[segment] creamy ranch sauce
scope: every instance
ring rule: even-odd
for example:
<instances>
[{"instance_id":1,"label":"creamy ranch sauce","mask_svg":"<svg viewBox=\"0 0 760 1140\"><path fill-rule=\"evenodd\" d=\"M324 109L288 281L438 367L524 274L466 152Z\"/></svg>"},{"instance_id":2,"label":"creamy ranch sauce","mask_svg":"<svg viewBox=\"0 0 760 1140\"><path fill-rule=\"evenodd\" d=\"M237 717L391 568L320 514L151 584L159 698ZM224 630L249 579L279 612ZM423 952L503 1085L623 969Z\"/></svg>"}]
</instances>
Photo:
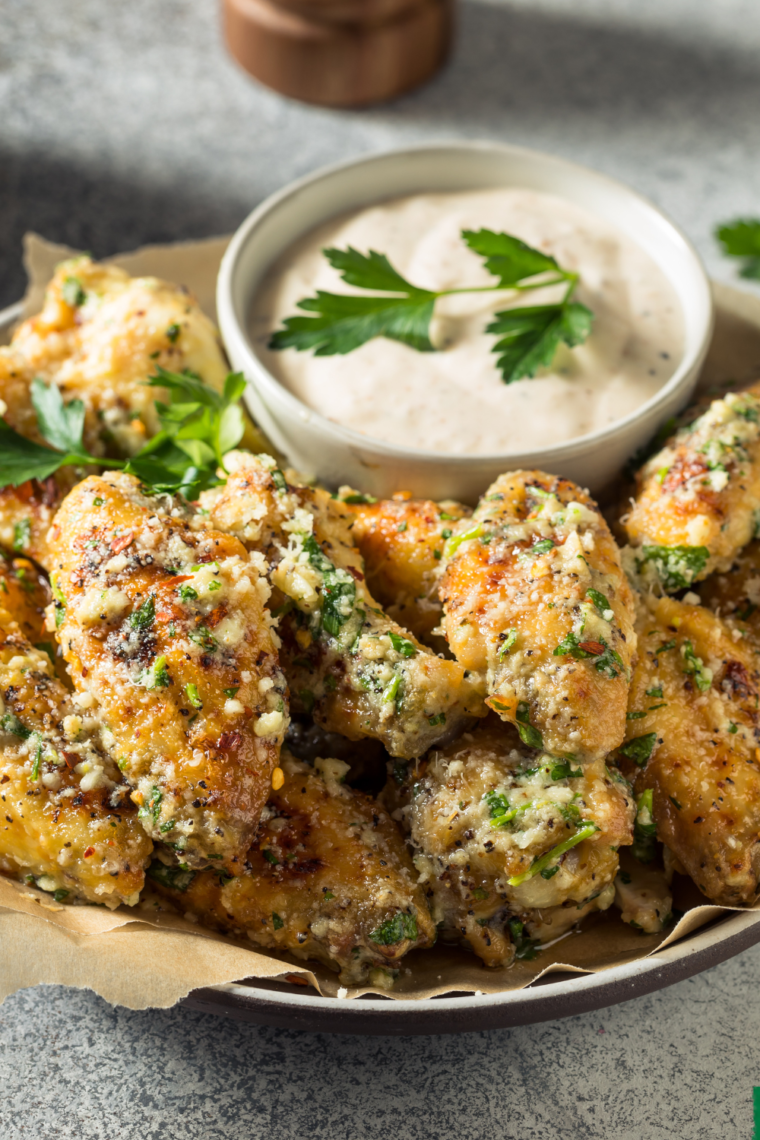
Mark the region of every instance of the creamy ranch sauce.
<instances>
[{"instance_id":1,"label":"creamy ranch sauce","mask_svg":"<svg viewBox=\"0 0 760 1140\"><path fill-rule=\"evenodd\" d=\"M452 454L518 452L570 440L623 418L651 397L674 372L683 348L682 315L676 294L652 259L624 234L580 208L555 196L515 188L473 192L418 195L392 200L328 222L292 246L270 271L252 307L251 332L263 363L295 396L327 417L364 434L399 445ZM494 312L512 304L516 295L505 291L439 299L430 337L442 351L424 354L384 338L376 338L346 356L315 357L311 352L269 351L266 346L270 334L286 317L298 314L296 304L319 289L335 292L361 292L344 284L320 252L327 246L381 251L410 282L434 290L493 282L479 258L462 243L460 230L483 228L507 232L553 255L563 269L581 273L575 296L595 313L592 334L583 345L571 350L561 345L551 366L535 376L506 386L495 366L494 335L482 332ZM520 295L519 304L535 305L560 300L565 288L556 286Z\"/></svg>"}]
</instances>

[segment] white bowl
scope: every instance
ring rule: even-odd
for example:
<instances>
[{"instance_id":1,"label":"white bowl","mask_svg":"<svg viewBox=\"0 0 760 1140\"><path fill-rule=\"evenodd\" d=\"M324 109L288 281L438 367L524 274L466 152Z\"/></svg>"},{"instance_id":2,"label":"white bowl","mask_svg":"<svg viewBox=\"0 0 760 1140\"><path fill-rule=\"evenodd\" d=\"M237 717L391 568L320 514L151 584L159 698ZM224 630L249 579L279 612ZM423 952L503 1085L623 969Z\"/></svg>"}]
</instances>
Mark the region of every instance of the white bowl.
<instances>
[{"instance_id":1,"label":"white bowl","mask_svg":"<svg viewBox=\"0 0 760 1140\"><path fill-rule=\"evenodd\" d=\"M296 468L332 486L347 483L381 497L405 489L417 496L474 502L496 476L511 469L538 468L562 475L598 492L616 476L629 456L648 440L666 419L679 411L691 396L709 343L713 318L710 286L699 257L687 238L651 203L621 183L576 164L535 151L484 141L424 145L374 155L320 170L267 198L238 228L222 260L217 287L217 306L220 328L231 363L249 379L246 399L256 421ZM268 268L294 241L335 216L397 196L428 192L453 192L511 186L552 193L585 208L633 238L661 268L679 298L684 318L684 352L671 379L646 403L613 425L564 443L522 453L469 456L439 454L393 445L341 426L303 404L273 376L258 357L247 327L252 300Z\"/></svg>"}]
</instances>

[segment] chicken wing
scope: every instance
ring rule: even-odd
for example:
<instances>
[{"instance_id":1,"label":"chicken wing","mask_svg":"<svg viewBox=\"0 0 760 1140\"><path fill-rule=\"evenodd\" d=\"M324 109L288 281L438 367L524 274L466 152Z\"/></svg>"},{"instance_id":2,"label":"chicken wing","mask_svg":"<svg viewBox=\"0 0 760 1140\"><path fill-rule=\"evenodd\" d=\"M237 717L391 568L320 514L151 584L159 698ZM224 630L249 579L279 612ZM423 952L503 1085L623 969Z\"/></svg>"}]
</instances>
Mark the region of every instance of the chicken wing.
<instances>
[{"instance_id":1,"label":"chicken wing","mask_svg":"<svg viewBox=\"0 0 760 1140\"><path fill-rule=\"evenodd\" d=\"M344 985L368 981L388 988L400 959L411 949L433 945L435 930L410 859L395 824L377 803L340 782L349 767L338 760L318 760L315 769L283 753L284 784L273 792L242 872L233 878L208 871L193 874L156 861L149 872L163 894L205 925L243 937L269 949L286 950L302 959L314 958L337 970Z\"/></svg>"},{"instance_id":2,"label":"chicken wing","mask_svg":"<svg viewBox=\"0 0 760 1140\"><path fill-rule=\"evenodd\" d=\"M568 760L524 747L513 729L493 718L443 749L431 752L420 764L396 765L393 778L401 789L389 793L389 806L401 802L394 814L406 826L420 876L445 939L466 942L488 966L508 965L516 951L521 955L524 932L545 939L556 937L591 909L606 909L613 901L619 846L632 841L633 799L626 781L599 760L580 768Z\"/></svg>"},{"instance_id":3,"label":"chicken wing","mask_svg":"<svg viewBox=\"0 0 760 1140\"><path fill-rule=\"evenodd\" d=\"M627 740L620 751L640 803L644 792L651 789L651 812L659 837L671 850L707 898L733 907L752 902L757 895L760 870L760 762L758 758L758 674L756 654L717 617L701 606L684 604L668 597L643 599L638 617L639 655L631 686Z\"/></svg>"},{"instance_id":4,"label":"chicken wing","mask_svg":"<svg viewBox=\"0 0 760 1140\"><path fill-rule=\"evenodd\" d=\"M114 737L97 717L82 709L54 676L49 655L33 647L4 608L0 614L0 871L54 893L56 900L97 902L113 908L122 903L136 904L153 847L139 822L126 785L114 759Z\"/></svg>"},{"instance_id":5,"label":"chicken wing","mask_svg":"<svg viewBox=\"0 0 760 1140\"><path fill-rule=\"evenodd\" d=\"M117 742L121 764L148 835L172 843L190 866L206 866L209 858L233 861L247 851L268 794L287 722L286 683L279 668L275 638L264 603L269 593L260 556L250 555L235 538L213 531L167 496L147 497L132 476L89 477L68 496L58 514L51 543L57 636L83 707L99 706Z\"/></svg>"},{"instance_id":6,"label":"chicken wing","mask_svg":"<svg viewBox=\"0 0 760 1140\"><path fill-rule=\"evenodd\" d=\"M364 496L342 487L338 496L354 517L350 533L364 561L367 586L391 618L410 631L419 639L437 649L442 639L433 634L441 619L442 609L437 589L437 581L445 542L452 536L452 525L472 513L470 509L453 502L438 503L412 499L410 495L401 493L388 500L367 503Z\"/></svg>"},{"instance_id":7,"label":"chicken wing","mask_svg":"<svg viewBox=\"0 0 760 1140\"><path fill-rule=\"evenodd\" d=\"M714 574L698 585L697 593L704 606L720 615L732 630L736 629L756 648L760 649L760 542L754 541L743 548L727 571Z\"/></svg>"},{"instance_id":8,"label":"chicken wing","mask_svg":"<svg viewBox=\"0 0 760 1140\"><path fill-rule=\"evenodd\" d=\"M310 712L321 725L353 740L367 736L379 739L393 756L413 757L457 731L470 717L485 712L479 691L460 664L439 658L393 621L378 606L367 589L361 557L351 541L350 516L326 491L286 481L272 459L239 453L226 458L231 474L225 486L201 496L212 525L237 536L251 549L265 554L271 582L284 602L275 609L281 613L282 659L296 712Z\"/></svg>"},{"instance_id":9,"label":"chicken wing","mask_svg":"<svg viewBox=\"0 0 760 1140\"><path fill-rule=\"evenodd\" d=\"M516 724L525 743L557 754L571 753L585 759L602 758L623 741L629 673L635 649L632 595L621 566L618 549L600 512L587 493L568 481L540 472L516 472L500 476L481 500L471 521L460 523L445 548L446 568L439 587L444 606L444 625L450 647L465 669L485 674L489 705L504 719Z\"/></svg>"},{"instance_id":10,"label":"chicken wing","mask_svg":"<svg viewBox=\"0 0 760 1140\"><path fill-rule=\"evenodd\" d=\"M716 571L727 571L738 551L755 536L760 510L760 384L742 393L732 393L712 402L709 408L692 423L678 431L638 472L632 508L621 520L631 544L627 565L644 584L669 593L684 588Z\"/></svg>"}]
</instances>

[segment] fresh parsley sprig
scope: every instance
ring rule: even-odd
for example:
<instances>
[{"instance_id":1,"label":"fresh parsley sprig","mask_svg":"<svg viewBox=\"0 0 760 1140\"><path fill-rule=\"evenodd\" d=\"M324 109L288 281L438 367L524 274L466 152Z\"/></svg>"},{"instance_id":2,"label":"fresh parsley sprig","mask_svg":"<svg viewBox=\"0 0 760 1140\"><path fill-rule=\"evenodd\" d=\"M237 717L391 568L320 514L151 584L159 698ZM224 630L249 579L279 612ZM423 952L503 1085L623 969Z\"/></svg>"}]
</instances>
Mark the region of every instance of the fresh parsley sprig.
<instances>
[{"instance_id":1,"label":"fresh parsley sprig","mask_svg":"<svg viewBox=\"0 0 760 1140\"><path fill-rule=\"evenodd\" d=\"M172 397L171 404L156 403L161 430L127 461L89 454L83 442L85 411L83 401L76 399L65 404L56 384L47 385L38 377L31 382L31 396L41 434L49 446L43 446L19 434L4 421L0 419L0 486L18 485L31 479L43 480L65 466L92 466L122 470L136 476L147 486L157 492L181 493L188 499L196 498L200 492L220 482L216 469L223 466L223 455L239 443L244 431L243 415L238 403L246 382L240 373L228 374L222 394L205 385L198 376L189 372L175 373L160 368L147 382L150 386L168 389Z\"/></svg>"},{"instance_id":2,"label":"fresh parsley sprig","mask_svg":"<svg viewBox=\"0 0 760 1140\"><path fill-rule=\"evenodd\" d=\"M517 308L497 312L485 331L499 337L493 349L498 355L497 365L506 384L535 375L539 368L550 364L561 341L573 347L583 342L591 330L593 315L587 307L571 300L580 275L562 269L554 258L533 248L512 235L484 230L462 232L461 237L469 248L484 259L485 269L497 279L492 285L435 291L419 288L404 278L390 263L386 255L371 250L366 256L352 248L322 250L327 260L347 284L372 291L372 295L336 294L318 290L315 296L298 302L297 308L316 315L287 317L269 340L271 350L313 351L318 356L347 354L379 335L425 353L436 351L429 334L436 300L445 296L506 290L522 292L559 284L566 284L564 299L554 304Z\"/></svg>"},{"instance_id":3,"label":"fresh parsley sprig","mask_svg":"<svg viewBox=\"0 0 760 1140\"><path fill-rule=\"evenodd\" d=\"M716 228L715 235L723 247L724 253L728 256L744 259L739 274L746 279L760 280L760 219L741 219L721 225Z\"/></svg>"}]
</instances>

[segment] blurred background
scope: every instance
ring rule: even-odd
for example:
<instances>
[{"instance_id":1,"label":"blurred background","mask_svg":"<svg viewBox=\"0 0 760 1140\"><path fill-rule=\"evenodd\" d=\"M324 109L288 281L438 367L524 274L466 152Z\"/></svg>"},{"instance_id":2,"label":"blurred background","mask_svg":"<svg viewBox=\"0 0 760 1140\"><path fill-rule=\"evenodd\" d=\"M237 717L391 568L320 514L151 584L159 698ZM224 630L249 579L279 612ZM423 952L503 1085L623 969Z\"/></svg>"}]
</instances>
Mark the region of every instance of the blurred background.
<instances>
[{"instance_id":1,"label":"blurred background","mask_svg":"<svg viewBox=\"0 0 760 1140\"><path fill-rule=\"evenodd\" d=\"M254 205L289 180L328 162L421 139L488 137L553 151L621 178L651 197L688 231L715 276L735 280L736 269L721 256L710 233L715 223L740 214L760 214L760 22L755 0L460 0L456 41L448 64L426 85L394 101L360 110L335 111L287 100L255 82L231 59L223 46L218 9L213 0L133 0L123 5L94 0L0 0L0 306L13 302L24 290L20 239L26 228L101 256L147 243L231 232Z\"/></svg>"}]
</instances>

